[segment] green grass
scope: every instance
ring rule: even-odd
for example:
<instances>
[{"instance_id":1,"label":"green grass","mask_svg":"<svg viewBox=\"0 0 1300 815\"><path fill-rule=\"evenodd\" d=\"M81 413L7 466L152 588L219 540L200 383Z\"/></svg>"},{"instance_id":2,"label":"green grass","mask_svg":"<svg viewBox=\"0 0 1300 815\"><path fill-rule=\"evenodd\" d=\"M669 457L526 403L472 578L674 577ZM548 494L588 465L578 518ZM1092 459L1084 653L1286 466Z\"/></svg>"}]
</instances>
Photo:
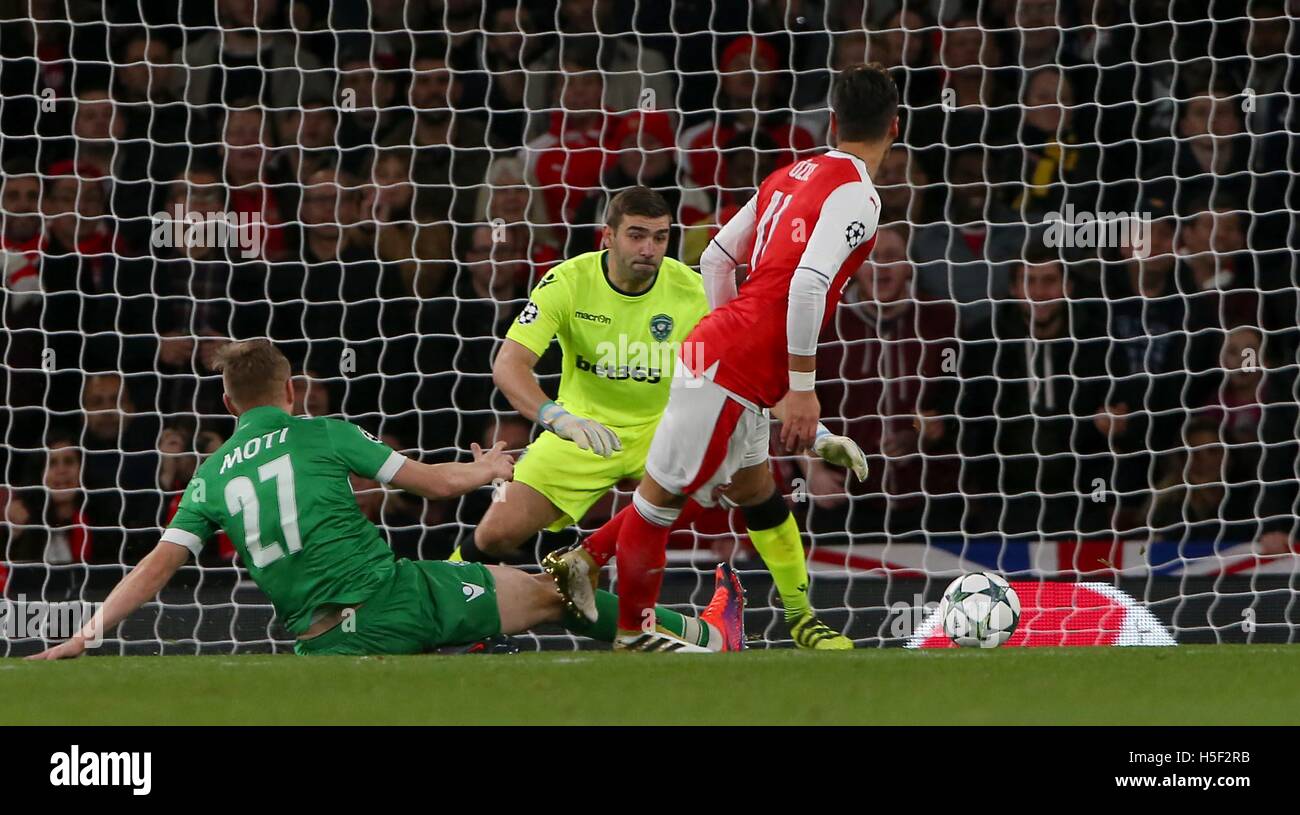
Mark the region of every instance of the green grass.
<instances>
[{"instance_id":1,"label":"green grass","mask_svg":"<svg viewBox=\"0 0 1300 815\"><path fill-rule=\"evenodd\" d=\"M917 652L891 649L822 654L791 651L755 651L732 655L617 655L606 652L439 657L299 658L291 656L99 657L55 664L0 660L0 724L243 724L318 723L339 724L674 723L947 724L970 723L1187 724L1300 724L1293 679L1300 673L1300 646L1221 646L1164 648L1017 649Z\"/></svg>"}]
</instances>

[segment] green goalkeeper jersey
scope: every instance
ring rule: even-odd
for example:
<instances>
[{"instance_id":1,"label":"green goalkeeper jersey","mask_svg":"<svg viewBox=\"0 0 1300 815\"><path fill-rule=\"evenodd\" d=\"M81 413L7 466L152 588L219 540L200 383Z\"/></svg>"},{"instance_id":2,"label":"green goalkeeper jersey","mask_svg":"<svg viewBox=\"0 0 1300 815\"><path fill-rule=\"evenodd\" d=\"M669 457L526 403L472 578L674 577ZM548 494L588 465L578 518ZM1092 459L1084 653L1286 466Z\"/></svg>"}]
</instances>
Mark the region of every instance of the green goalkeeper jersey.
<instances>
[{"instance_id":1,"label":"green goalkeeper jersey","mask_svg":"<svg viewBox=\"0 0 1300 815\"><path fill-rule=\"evenodd\" d=\"M561 382L556 400L571 412L614 428L638 426L658 421L667 402L679 345L709 309L700 274L675 259L664 258L652 287L635 295L618 290L607 278L607 251L582 254L555 266L534 288L527 304L506 335L540 356L557 336L563 355Z\"/></svg>"},{"instance_id":2,"label":"green goalkeeper jersey","mask_svg":"<svg viewBox=\"0 0 1300 815\"><path fill-rule=\"evenodd\" d=\"M355 425L336 419L293 417L278 408L264 405L243 413L231 438L197 469L162 540L187 547L197 555L206 539L223 529L237 549L242 563L272 602L281 621L293 634L301 634L310 626L314 612L323 606L357 604L365 601L393 575L395 558L377 528L361 513L348 479L351 472L386 484L407 459Z\"/></svg>"}]
</instances>

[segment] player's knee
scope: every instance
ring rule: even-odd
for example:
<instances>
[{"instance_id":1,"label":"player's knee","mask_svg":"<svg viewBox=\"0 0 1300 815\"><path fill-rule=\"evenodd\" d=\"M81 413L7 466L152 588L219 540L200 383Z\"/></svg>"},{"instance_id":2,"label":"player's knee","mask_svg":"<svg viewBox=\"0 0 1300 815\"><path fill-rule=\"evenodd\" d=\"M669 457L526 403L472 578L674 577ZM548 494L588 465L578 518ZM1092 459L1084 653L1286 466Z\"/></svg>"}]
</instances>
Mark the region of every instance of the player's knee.
<instances>
[{"instance_id":1,"label":"player's knee","mask_svg":"<svg viewBox=\"0 0 1300 815\"><path fill-rule=\"evenodd\" d=\"M749 530L764 530L774 528L785 522L790 512L783 496L773 487L765 499L754 496L756 500L749 503L737 502L742 504L742 512Z\"/></svg>"},{"instance_id":2,"label":"player's knee","mask_svg":"<svg viewBox=\"0 0 1300 815\"><path fill-rule=\"evenodd\" d=\"M741 469L726 490L724 497L732 504L743 508L761 504L770 500L773 495L779 495L769 469L764 466Z\"/></svg>"},{"instance_id":3,"label":"player's knee","mask_svg":"<svg viewBox=\"0 0 1300 815\"><path fill-rule=\"evenodd\" d=\"M684 502L673 505L660 504L649 499L638 490L633 496L633 503L638 514L647 521L660 527L671 527L681 513Z\"/></svg>"},{"instance_id":4,"label":"player's knee","mask_svg":"<svg viewBox=\"0 0 1300 815\"><path fill-rule=\"evenodd\" d=\"M473 540L475 548L482 553L498 559L512 555L518 548L520 541L517 534L513 533L505 524L497 522L488 515L483 520L474 530Z\"/></svg>"}]
</instances>

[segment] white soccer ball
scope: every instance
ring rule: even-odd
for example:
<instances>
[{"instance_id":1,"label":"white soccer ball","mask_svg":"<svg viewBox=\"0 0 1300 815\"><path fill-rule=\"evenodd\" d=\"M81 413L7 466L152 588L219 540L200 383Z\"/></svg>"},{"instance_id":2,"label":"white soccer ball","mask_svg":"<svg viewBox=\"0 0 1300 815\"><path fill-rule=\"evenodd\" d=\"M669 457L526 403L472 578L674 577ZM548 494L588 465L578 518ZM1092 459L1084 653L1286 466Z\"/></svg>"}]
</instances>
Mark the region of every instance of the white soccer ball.
<instances>
[{"instance_id":1,"label":"white soccer ball","mask_svg":"<svg viewBox=\"0 0 1300 815\"><path fill-rule=\"evenodd\" d=\"M993 648L1005 643L1015 631L1021 612L1020 601L1015 591L1004 578L988 571L963 575L952 581L945 590L938 611L945 632L957 646Z\"/></svg>"}]
</instances>

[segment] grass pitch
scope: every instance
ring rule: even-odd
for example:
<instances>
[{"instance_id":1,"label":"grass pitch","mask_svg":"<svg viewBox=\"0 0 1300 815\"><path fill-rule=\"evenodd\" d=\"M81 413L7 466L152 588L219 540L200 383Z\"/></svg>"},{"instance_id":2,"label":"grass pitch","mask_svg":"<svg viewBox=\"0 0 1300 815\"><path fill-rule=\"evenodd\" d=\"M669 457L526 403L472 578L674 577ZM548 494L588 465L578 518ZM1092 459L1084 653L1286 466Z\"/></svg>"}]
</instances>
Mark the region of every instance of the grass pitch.
<instances>
[{"instance_id":1,"label":"grass pitch","mask_svg":"<svg viewBox=\"0 0 1300 815\"><path fill-rule=\"evenodd\" d=\"M292 656L96 657L54 664L0 660L0 684L7 702L0 706L0 724L829 724L1300 724L1293 679L1300 673L1300 646L1219 646L1164 648L1108 648L917 651L865 649L849 653L813 653L779 650L726 655L627 655L598 652L443 657L300 658Z\"/></svg>"}]
</instances>

